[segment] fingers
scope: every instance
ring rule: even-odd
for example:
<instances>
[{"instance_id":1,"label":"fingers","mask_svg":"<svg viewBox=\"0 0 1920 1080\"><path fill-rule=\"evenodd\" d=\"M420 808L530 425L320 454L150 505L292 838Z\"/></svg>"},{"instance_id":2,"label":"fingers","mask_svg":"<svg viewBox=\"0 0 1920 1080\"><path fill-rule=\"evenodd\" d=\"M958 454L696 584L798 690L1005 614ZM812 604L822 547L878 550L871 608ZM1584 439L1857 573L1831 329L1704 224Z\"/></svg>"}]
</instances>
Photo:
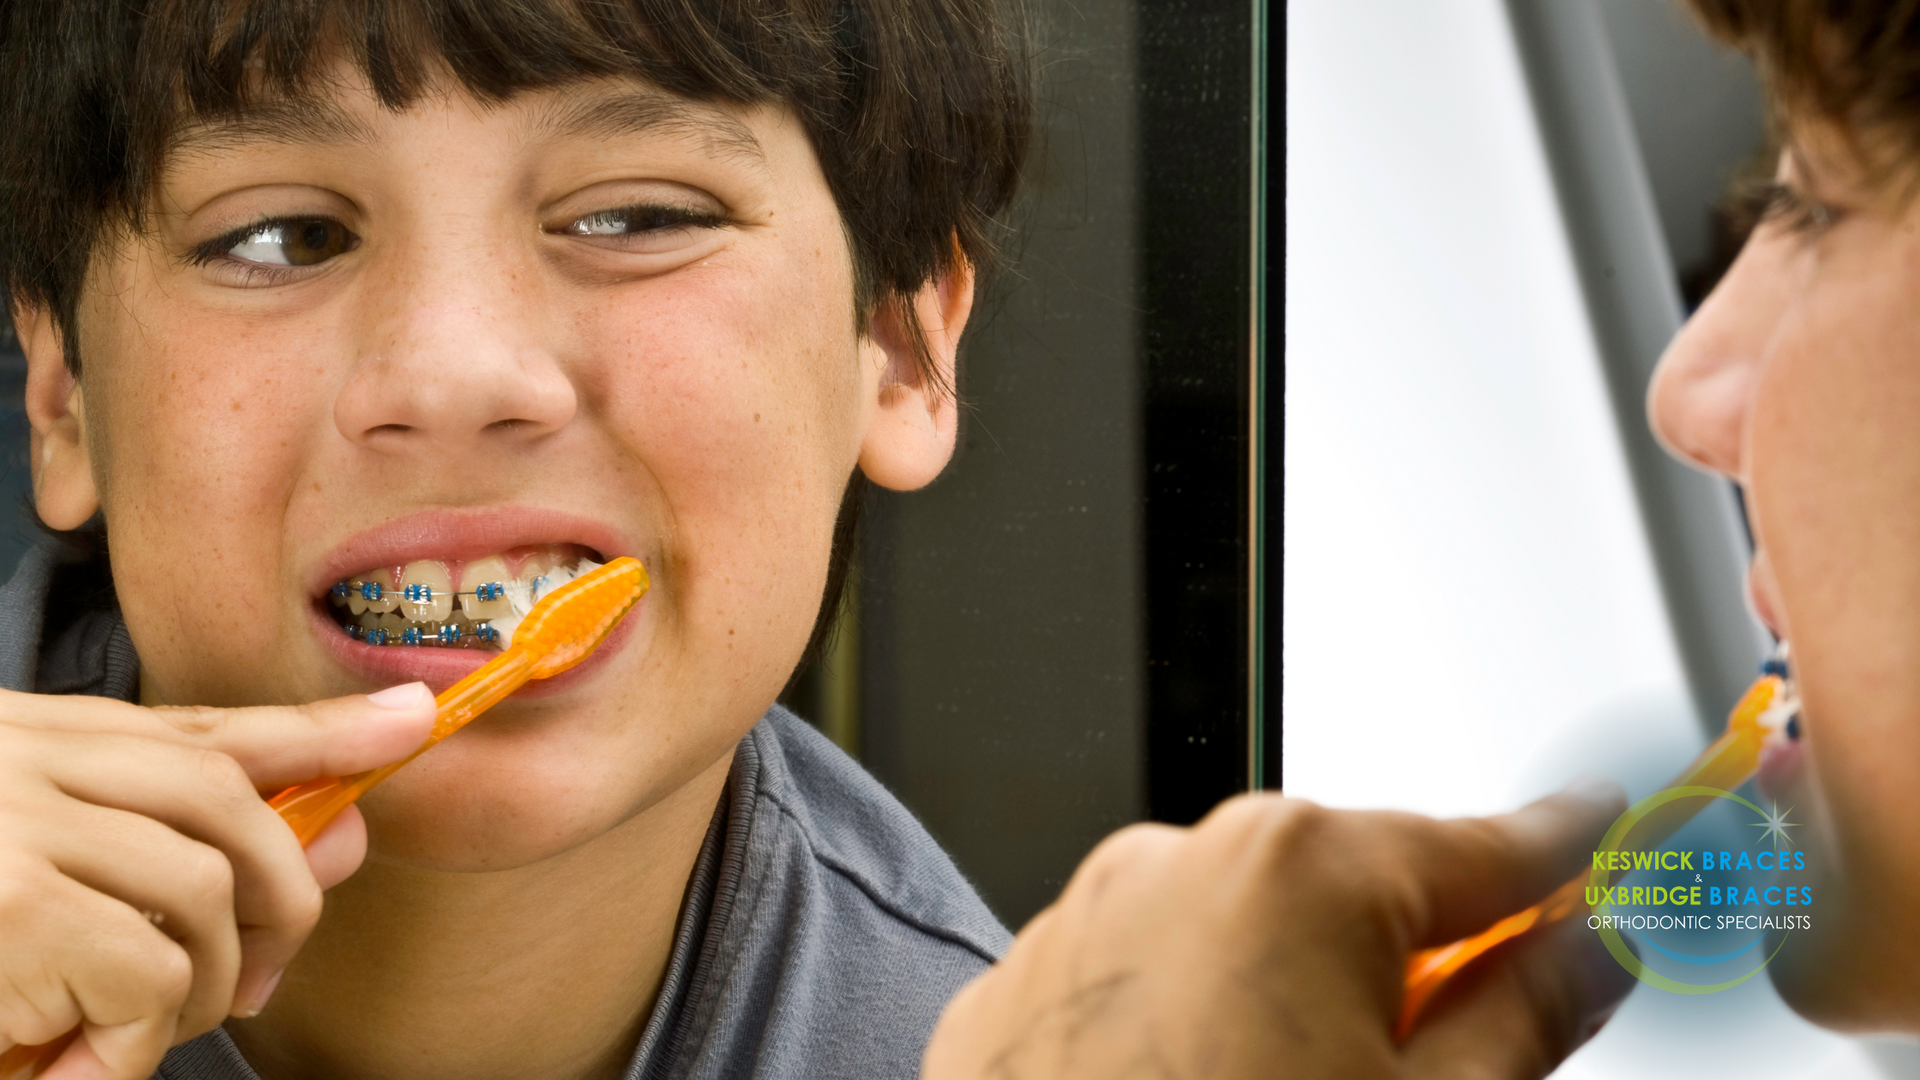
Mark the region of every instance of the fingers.
<instances>
[{"instance_id":1,"label":"fingers","mask_svg":"<svg viewBox=\"0 0 1920 1080\"><path fill-rule=\"evenodd\" d=\"M15 1044L36 1045L52 1041L86 1021L82 1041L67 1049L48 1076L149 1077L174 1038L178 1017L190 991L194 971L186 951L133 908L65 877L50 866L14 859L0 867L0 923L9 929L0 939L0 983L9 991L0 997L0 1036Z\"/></svg>"},{"instance_id":2,"label":"fingers","mask_svg":"<svg viewBox=\"0 0 1920 1080\"><path fill-rule=\"evenodd\" d=\"M211 1027L232 1008L249 1009L267 982L288 964L317 921L321 907L321 891L294 835L253 789L252 780L233 759L217 752L124 736L40 733L42 769L66 799L50 800L27 817L45 824L40 845L67 874L145 910L158 910L174 921L166 929L186 943L198 976L186 1020L196 1031ZM352 870L338 849L329 855L340 878Z\"/></svg>"},{"instance_id":3,"label":"fingers","mask_svg":"<svg viewBox=\"0 0 1920 1080\"><path fill-rule=\"evenodd\" d=\"M354 872L366 852L364 820L349 811L317 839L311 858L259 792L319 776L348 774L400 759L423 744L434 720L435 700L422 684L301 706L236 709L148 709L99 698L36 696L0 691L0 995L0 1048L46 1044L79 1027L80 1035L58 1052L48 1077L147 1077L170 1044L208 1030L229 1013L256 1013L318 920L322 889Z\"/></svg>"},{"instance_id":4,"label":"fingers","mask_svg":"<svg viewBox=\"0 0 1920 1080\"><path fill-rule=\"evenodd\" d=\"M197 1034L214 1026L228 1013L241 959L241 946L233 914L233 874L227 858L217 849L185 837L148 817L70 801L45 823L42 845L57 870L73 881L132 908L186 952L193 975L193 986L179 1013L182 1035Z\"/></svg>"},{"instance_id":5,"label":"fingers","mask_svg":"<svg viewBox=\"0 0 1920 1080\"><path fill-rule=\"evenodd\" d=\"M29 729L137 736L218 751L238 760L258 788L282 787L319 776L347 775L395 761L421 746L432 728L435 700L424 684L412 683L368 695L356 695L301 705L236 708L186 707L145 708L102 698L35 695L0 690L0 724L12 722Z\"/></svg>"},{"instance_id":6,"label":"fingers","mask_svg":"<svg viewBox=\"0 0 1920 1080\"><path fill-rule=\"evenodd\" d=\"M1625 807L1624 796L1616 785L1599 781L1574 786L1508 814L1485 818L1432 821L1413 819L1394 852L1411 875L1419 894L1408 910L1411 945L1417 948L1450 943L1478 932L1504 917L1537 902L1588 865L1591 851Z\"/></svg>"},{"instance_id":7,"label":"fingers","mask_svg":"<svg viewBox=\"0 0 1920 1080\"><path fill-rule=\"evenodd\" d=\"M356 695L300 705L222 709L203 707L166 707L150 710L193 744L230 755L244 767L255 785L263 789L286 786L316 777L349 775L395 761L419 748L430 733L435 715L435 699L424 683L410 683L369 695Z\"/></svg>"},{"instance_id":8,"label":"fingers","mask_svg":"<svg viewBox=\"0 0 1920 1080\"><path fill-rule=\"evenodd\" d=\"M1634 984L1634 979L1606 950L1595 933L1571 921L1513 943L1491 954L1449 986L1404 1049L1409 1075L1420 1078L1543 1077L1593 1035Z\"/></svg>"},{"instance_id":9,"label":"fingers","mask_svg":"<svg viewBox=\"0 0 1920 1080\"><path fill-rule=\"evenodd\" d=\"M320 889L327 890L343 881L358 869L367 852L367 833L364 818L356 805L349 805L305 849L305 855L310 869Z\"/></svg>"}]
</instances>

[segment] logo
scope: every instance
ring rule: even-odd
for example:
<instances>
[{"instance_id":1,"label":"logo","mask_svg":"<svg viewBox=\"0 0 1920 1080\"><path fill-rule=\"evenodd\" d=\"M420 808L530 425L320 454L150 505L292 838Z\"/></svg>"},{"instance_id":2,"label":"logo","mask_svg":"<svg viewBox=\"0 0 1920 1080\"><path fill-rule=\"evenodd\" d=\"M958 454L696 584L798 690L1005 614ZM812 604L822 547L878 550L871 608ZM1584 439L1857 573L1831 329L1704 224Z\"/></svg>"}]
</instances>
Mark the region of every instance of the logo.
<instances>
[{"instance_id":1,"label":"logo","mask_svg":"<svg viewBox=\"0 0 1920 1080\"><path fill-rule=\"evenodd\" d=\"M1793 929L1811 929L1813 894L1810 854L1793 846L1791 809L1763 809L1739 795L1714 787L1686 786L1663 790L1635 804L1612 825L1594 856L1585 891L1588 927L1597 931L1611 954L1639 980L1678 994L1709 994L1734 987L1753 977L1773 959ZM1682 800L1703 799L1745 807L1760 819L1756 822L1728 823L1723 815L1701 814L1701 818L1722 818L1716 830L1712 820L1682 830L1669 845L1635 846L1634 832L1660 834L1661 818L1686 813ZM1640 947L1637 955L1622 935L1631 935ZM1730 833L1729 825L1745 824L1745 833Z\"/></svg>"}]
</instances>

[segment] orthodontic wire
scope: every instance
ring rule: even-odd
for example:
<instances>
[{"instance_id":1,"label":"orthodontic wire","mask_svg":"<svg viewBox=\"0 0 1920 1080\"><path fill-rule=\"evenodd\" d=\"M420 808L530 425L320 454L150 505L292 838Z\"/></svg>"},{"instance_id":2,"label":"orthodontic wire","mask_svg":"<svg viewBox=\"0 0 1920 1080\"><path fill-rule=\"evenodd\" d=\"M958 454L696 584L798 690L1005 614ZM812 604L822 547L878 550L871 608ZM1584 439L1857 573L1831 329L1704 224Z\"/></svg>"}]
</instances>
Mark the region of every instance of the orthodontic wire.
<instances>
[{"instance_id":1,"label":"orthodontic wire","mask_svg":"<svg viewBox=\"0 0 1920 1080\"><path fill-rule=\"evenodd\" d=\"M384 628L365 629L349 622L341 625L350 637L376 645L396 644L410 646L435 645L450 646L459 644L467 634L456 624L445 623L430 637L420 627L409 627L402 631L397 641L389 641L391 634ZM436 594L431 586L420 583L408 583L401 586L401 603L432 603L438 594L449 597L472 596L483 602L504 599L504 583L487 581L471 591L457 590ZM348 598L356 590L365 601L379 602L385 598L385 587L378 581L362 581L358 590L353 589L349 581L341 580L330 589L335 597ZM499 632L486 621L473 624L471 634L483 643L498 643ZM551 584L548 575L540 575L527 584L535 596Z\"/></svg>"}]
</instances>

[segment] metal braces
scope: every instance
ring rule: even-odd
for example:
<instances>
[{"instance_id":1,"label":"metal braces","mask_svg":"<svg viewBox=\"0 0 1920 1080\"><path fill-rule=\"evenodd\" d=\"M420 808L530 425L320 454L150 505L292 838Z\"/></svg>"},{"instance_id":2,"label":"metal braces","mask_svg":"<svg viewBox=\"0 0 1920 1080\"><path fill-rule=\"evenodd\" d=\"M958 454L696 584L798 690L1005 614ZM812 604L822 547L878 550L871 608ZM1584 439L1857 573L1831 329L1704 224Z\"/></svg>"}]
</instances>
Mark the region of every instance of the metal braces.
<instances>
[{"instance_id":1,"label":"metal braces","mask_svg":"<svg viewBox=\"0 0 1920 1080\"><path fill-rule=\"evenodd\" d=\"M433 635L418 626L405 628L396 639L386 628L365 629L356 624L344 624L343 628L350 637L375 645L396 645L419 646L431 644L442 646L458 646L468 634L484 644L497 644L500 640L500 633L487 622L478 622L466 629L455 623L443 623Z\"/></svg>"},{"instance_id":2,"label":"metal braces","mask_svg":"<svg viewBox=\"0 0 1920 1080\"><path fill-rule=\"evenodd\" d=\"M345 599L357 591L364 600L377 602L385 597L385 587L379 581L362 581L356 590L349 581L341 580L330 589L335 597ZM472 591L451 591L443 594L452 597L471 596L480 601L504 599L504 584L500 582L488 582L479 585ZM402 602L431 603L437 595L432 586L422 583L408 583L400 587ZM549 580L547 576L541 575L528 584L535 593L545 590Z\"/></svg>"}]
</instances>

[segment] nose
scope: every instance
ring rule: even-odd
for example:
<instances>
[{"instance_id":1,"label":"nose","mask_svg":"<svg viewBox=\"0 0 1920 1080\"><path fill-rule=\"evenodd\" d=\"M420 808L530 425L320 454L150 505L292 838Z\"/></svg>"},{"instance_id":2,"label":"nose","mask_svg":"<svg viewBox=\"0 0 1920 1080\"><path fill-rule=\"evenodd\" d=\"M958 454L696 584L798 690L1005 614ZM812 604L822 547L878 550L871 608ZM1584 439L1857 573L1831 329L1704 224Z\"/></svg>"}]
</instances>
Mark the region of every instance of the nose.
<instances>
[{"instance_id":1,"label":"nose","mask_svg":"<svg viewBox=\"0 0 1920 1080\"><path fill-rule=\"evenodd\" d=\"M529 443L566 427L579 407L575 385L541 334L540 304L526 284L538 276L512 263L511 256L447 258L443 251L437 259L424 254L369 283L371 317L366 321L360 360L334 403L336 429L350 442L382 453L471 455Z\"/></svg>"},{"instance_id":2,"label":"nose","mask_svg":"<svg viewBox=\"0 0 1920 1080\"><path fill-rule=\"evenodd\" d=\"M1754 394L1770 340L1791 295L1787 277L1796 240L1772 223L1762 223L1720 283L1667 348L1657 367L1647 395L1651 428L1669 452L1701 468L1744 482L1744 442Z\"/></svg>"}]
</instances>

